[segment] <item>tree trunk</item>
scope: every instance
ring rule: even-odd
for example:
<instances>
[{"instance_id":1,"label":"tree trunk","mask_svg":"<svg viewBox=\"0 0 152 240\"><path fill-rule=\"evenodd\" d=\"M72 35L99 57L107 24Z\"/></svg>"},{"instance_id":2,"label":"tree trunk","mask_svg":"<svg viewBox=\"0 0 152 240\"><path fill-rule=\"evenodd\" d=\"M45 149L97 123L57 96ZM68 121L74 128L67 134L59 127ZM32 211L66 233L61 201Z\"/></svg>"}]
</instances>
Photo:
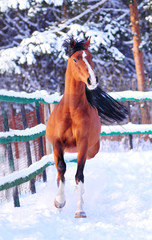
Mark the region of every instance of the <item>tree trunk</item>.
<instances>
[{"instance_id":1,"label":"tree trunk","mask_svg":"<svg viewBox=\"0 0 152 240\"><path fill-rule=\"evenodd\" d=\"M144 82L145 78L144 71L143 56L142 52L139 48L139 46L141 42L140 30L139 19L137 6L137 2L136 0L132 0L130 4L129 3L130 12L131 28L133 35L133 53L135 64L136 71L138 84L138 90L140 91L144 91L145 89Z\"/></svg>"},{"instance_id":2,"label":"tree trunk","mask_svg":"<svg viewBox=\"0 0 152 240\"><path fill-rule=\"evenodd\" d=\"M133 54L135 63L135 67L137 76L138 90L140 91L144 91L145 89L145 76L144 71L143 56L142 52L139 48L139 46L141 42L141 38L139 20L137 4L137 0L130 0L129 6L130 10L131 29L132 30L133 38ZM140 106L142 118L141 119L142 124L150 122L149 121L149 116L146 102L142 102Z\"/></svg>"}]
</instances>

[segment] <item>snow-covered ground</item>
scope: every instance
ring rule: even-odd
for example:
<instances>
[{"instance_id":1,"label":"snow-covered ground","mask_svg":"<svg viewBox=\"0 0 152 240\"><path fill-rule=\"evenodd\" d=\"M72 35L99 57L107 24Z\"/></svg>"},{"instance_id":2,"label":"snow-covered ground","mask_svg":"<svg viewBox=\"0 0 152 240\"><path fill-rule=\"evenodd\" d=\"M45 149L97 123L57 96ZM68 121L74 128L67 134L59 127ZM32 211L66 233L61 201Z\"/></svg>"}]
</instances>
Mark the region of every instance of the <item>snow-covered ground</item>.
<instances>
[{"instance_id":1,"label":"snow-covered ground","mask_svg":"<svg viewBox=\"0 0 152 240\"><path fill-rule=\"evenodd\" d=\"M25 194L20 197L21 204L21 208L14 208L12 202L5 202L0 204L0 240L77 240L103 240L131 240L129 239L138 240L152 240L152 151L146 150L133 151L105 152L99 152L94 159L87 161L85 169L85 195L84 193L85 210L87 215L87 219L75 219L74 215L76 208L76 200L75 183L74 179L76 168L76 163L68 163L66 175L66 198L67 202L65 208L61 211L57 210L53 204L57 188L56 185L56 170L54 165L48 168L48 183L37 182L37 195ZM66 159L76 158L76 155L66 155Z\"/></svg>"}]
</instances>

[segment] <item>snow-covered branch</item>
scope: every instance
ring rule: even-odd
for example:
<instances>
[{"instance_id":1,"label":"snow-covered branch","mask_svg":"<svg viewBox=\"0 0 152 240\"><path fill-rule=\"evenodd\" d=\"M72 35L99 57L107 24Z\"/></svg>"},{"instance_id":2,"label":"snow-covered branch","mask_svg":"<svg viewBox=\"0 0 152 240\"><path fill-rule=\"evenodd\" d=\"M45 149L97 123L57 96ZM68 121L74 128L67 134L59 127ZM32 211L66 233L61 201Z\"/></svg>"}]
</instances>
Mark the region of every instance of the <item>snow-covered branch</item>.
<instances>
[{"instance_id":1,"label":"snow-covered branch","mask_svg":"<svg viewBox=\"0 0 152 240\"><path fill-rule=\"evenodd\" d=\"M104 4L107 0L102 0L97 3L91 6L80 14L70 19L63 24L60 25L58 29L58 27L54 29L50 32L55 33L56 33L63 30L64 29L75 21L78 20L84 16L88 14L95 9Z\"/></svg>"},{"instance_id":2,"label":"snow-covered branch","mask_svg":"<svg viewBox=\"0 0 152 240\"><path fill-rule=\"evenodd\" d=\"M32 37L24 39L22 41L18 47L10 48L0 51L0 72L2 73L6 72L10 73L14 71L15 73L20 74L21 72L19 65L26 63L29 65L35 64L36 62L35 56L43 54L52 54L58 56L59 58L64 57L64 52L62 46L63 41L67 36L72 34L74 37L78 37L82 38L91 36L93 44L92 43L91 48L96 52L99 48L101 44L102 44L113 57L115 60L120 61L124 59L124 56L115 46L111 45L115 38L114 36L119 29L117 28L114 29L110 24L107 25L104 31L98 30L94 24L90 24L81 26L80 24L73 24L69 26L68 25L68 29L67 33L62 33L60 37L55 34L56 30L55 31L49 30L42 32L34 32Z\"/></svg>"},{"instance_id":3,"label":"snow-covered branch","mask_svg":"<svg viewBox=\"0 0 152 240\"><path fill-rule=\"evenodd\" d=\"M29 9L31 5L32 5L30 0L6 0L4 1L0 1L0 12L6 12L9 8L12 9L17 9L17 8L21 10ZM38 0L34 0L35 3L39 4L43 2L43 1L47 4L49 5L53 4L55 6L61 6L63 4L63 0Z\"/></svg>"}]
</instances>

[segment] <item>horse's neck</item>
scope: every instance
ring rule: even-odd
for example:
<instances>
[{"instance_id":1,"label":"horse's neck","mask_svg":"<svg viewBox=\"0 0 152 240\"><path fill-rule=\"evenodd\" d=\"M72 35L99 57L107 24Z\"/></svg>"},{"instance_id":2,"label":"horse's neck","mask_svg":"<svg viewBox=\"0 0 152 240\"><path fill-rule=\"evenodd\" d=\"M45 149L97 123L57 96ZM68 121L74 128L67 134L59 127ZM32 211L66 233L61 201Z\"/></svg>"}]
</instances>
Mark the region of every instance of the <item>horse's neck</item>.
<instances>
[{"instance_id":1,"label":"horse's neck","mask_svg":"<svg viewBox=\"0 0 152 240\"><path fill-rule=\"evenodd\" d=\"M84 106L88 103L87 102L85 91L85 83L81 82L83 81L76 80L76 79L72 77L72 75L71 71L67 71L69 72L66 72L65 81L64 101L66 105L72 107L72 109L73 109ZM68 68L67 70L69 70Z\"/></svg>"}]
</instances>

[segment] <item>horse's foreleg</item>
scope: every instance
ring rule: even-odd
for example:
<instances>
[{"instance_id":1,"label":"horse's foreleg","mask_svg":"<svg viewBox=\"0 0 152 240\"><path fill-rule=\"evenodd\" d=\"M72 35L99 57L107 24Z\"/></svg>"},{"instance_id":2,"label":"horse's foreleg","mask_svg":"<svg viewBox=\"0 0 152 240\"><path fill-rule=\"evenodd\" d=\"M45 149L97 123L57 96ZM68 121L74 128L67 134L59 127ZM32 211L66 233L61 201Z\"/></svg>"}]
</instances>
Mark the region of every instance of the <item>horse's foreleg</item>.
<instances>
[{"instance_id":1,"label":"horse's foreleg","mask_svg":"<svg viewBox=\"0 0 152 240\"><path fill-rule=\"evenodd\" d=\"M57 208L62 208L64 207L66 202L65 197L65 193L64 189L65 181L64 175L66 170L66 165L64 161L62 149L60 143L56 143L56 145L54 145L54 154L55 164L57 169L58 175L57 181L58 187L58 191L55 199L54 204Z\"/></svg>"},{"instance_id":2,"label":"horse's foreleg","mask_svg":"<svg viewBox=\"0 0 152 240\"><path fill-rule=\"evenodd\" d=\"M87 143L85 142L83 146L79 149L77 161L78 167L77 165L77 170L75 178L77 186L77 209L75 215L76 218L85 218L86 216L85 211L84 213L83 207L84 201L83 203L84 186L84 176L83 172L85 164L86 159L86 155Z\"/></svg>"},{"instance_id":3,"label":"horse's foreleg","mask_svg":"<svg viewBox=\"0 0 152 240\"><path fill-rule=\"evenodd\" d=\"M86 216L85 211L84 213L83 206L84 202L83 201L83 197L82 197L84 193L84 184L80 181L77 186L77 209L75 214L75 218L85 218Z\"/></svg>"}]
</instances>

